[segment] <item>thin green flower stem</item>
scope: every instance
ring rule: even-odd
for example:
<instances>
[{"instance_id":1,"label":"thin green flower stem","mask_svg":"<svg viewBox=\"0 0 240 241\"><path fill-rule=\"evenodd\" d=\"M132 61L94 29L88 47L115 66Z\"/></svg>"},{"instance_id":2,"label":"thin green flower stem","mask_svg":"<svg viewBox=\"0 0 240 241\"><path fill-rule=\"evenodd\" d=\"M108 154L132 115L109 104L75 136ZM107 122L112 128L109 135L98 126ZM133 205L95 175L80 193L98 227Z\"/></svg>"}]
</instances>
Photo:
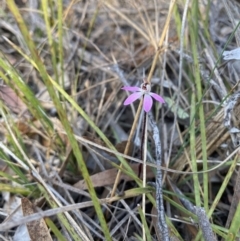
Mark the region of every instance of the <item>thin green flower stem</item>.
<instances>
[{"instance_id":1,"label":"thin green flower stem","mask_svg":"<svg viewBox=\"0 0 240 241\"><path fill-rule=\"evenodd\" d=\"M141 158L143 161L143 188L147 187L146 186L146 171L147 165L146 167L147 151L147 124L148 116L146 112L144 110L143 122L142 139L141 148L142 148L141 152L142 157ZM145 191L142 195L142 212L145 218L146 208L146 196ZM146 239L146 232L145 227L146 226L142 225L143 239L145 241Z\"/></svg>"},{"instance_id":2,"label":"thin green flower stem","mask_svg":"<svg viewBox=\"0 0 240 241\"><path fill-rule=\"evenodd\" d=\"M144 158L144 153L145 155L144 150L145 145L144 147L145 142L144 144L145 136L146 133L145 132L147 128L146 124L147 118L147 114L148 113L144 112L142 126L142 131L141 146L141 155L140 160L143 160Z\"/></svg>"},{"instance_id":3,"label":"thin green flower stem","mask_svg":"<svg viewBox=\"0 0 240 241\"><path fill-rule=\"evenodd\" d=\"M124 151L124 155L127 155L130 147L131 142L133 139L134 133L137 126L137 123L139 119L141 111L142 111L143 99L144 98L142 98L139 104L135 118L134 117L134 122L131 129L127 143ZM111 194L111 199L114 196L118 185L121 173L121 168L119 169L115 180L113 188ZM120 166L122 169L123 165L122 162L120 165Z\"/></svg>"}]
</instances>

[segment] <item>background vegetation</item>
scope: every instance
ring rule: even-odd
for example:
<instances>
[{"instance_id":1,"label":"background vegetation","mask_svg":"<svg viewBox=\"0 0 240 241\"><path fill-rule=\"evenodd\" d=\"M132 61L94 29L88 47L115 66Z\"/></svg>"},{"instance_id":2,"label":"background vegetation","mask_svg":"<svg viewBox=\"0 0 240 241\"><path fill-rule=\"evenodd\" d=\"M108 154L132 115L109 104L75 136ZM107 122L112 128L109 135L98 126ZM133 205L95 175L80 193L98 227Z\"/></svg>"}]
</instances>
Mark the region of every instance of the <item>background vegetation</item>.
<instances>
[{"instance_id":1,"label":"background vegetation","mask_svg":"<svg viewBox=\"0 0 240 241\"><path fill-rule=\"evenodd\" d=\"M9 0L0 2L0 100L0 138L0 168L1 212L0 237L4 240L170 240L238 240L240 223L239 190L240 178L239 171L239 96L238 87L239 75L238 60L223 61L223 51L237 48L240 42L239 19L240 6L238 1L171 0L107 1L44 0L40 1ZM147 123L141 121L141 101L128 106L122 105L128 94L121 86L140 86L144 79L151 83L152 91L162 96L166 103L162 105L154 101ZM145 155L148 165L140 170ZM155 170L159 164L157 160L161 160L162 172ZM164 237L164 226L168 232Z\"/></svg>"}]
</instances>

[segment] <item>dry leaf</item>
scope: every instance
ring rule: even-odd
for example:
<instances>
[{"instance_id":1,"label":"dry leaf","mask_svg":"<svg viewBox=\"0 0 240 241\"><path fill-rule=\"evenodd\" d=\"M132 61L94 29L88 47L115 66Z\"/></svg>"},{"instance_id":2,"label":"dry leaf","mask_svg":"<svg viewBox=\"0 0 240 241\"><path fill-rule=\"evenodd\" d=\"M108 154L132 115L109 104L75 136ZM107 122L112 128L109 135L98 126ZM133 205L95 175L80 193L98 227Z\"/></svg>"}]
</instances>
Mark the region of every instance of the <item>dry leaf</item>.
<instances>
[{"instance_id":1,"label":"dry leaf","mask_svg":"<svg viewBox=\"0 0 240 241\"><path fill-rule=\"evenodd\" d=\"M0 85L0 98L7 107L12 111L17 114L21 113L26 110L27 110L27 106L25 104L17 95L13 89L6 85Z\"/></svg>"},{"instance_id":2,"label":"dry leaf","mask_svg":"<svg viewBox=\"0 0 240 241\"><path fill-rule=\"evenodd\" d=\"M38 241L52 241L52 239L47 226L45 223L44 219L40 219L40 220L33 221L26 224L31 240ZM23 215L26 216L27 216L36 212L34 210L34 205L26 198L22 198L21 203L22 203L22 207Z\"/></svg>"},{"instance_id":3,"label":"dry leaf","mask_svg":"<svg viewBox=\"0 0 240 241\"><path fill-rule=\"evenodd\" d=\"M93 184L94 187L103 187L107 185L113 185L115 181L118 170L119 169L114 168L109 170L108 170L95 174L91 176L91 180ZM86 188L87 190L87 186L84 180L82 180L73 185L75 186L74 187L85 190ZM147 167L147 178L153 178L155 175L152 170L151 167ZM131 181L132 179L132 178L123 173L121 173L120 180L124 179L126 181ZM139 164L130 164L131 167L136 174L138 174Z\"/></svg>"}]
</instances>

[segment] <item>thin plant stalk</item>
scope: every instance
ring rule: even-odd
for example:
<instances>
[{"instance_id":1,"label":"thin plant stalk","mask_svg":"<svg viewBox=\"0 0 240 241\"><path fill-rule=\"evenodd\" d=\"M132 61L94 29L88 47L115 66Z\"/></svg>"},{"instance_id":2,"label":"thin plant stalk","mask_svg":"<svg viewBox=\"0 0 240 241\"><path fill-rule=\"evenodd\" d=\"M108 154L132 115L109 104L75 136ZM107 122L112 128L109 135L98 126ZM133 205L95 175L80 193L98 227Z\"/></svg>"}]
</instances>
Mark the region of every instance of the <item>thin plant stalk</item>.
<instances>
[{"instance_id":1,"label":"thin plant stalk","mask_svg":"<svg viewBox=\"0 0 240 241\"><path fill-rule=\"evenodd\" d=\"M195 99L196 97L194 89L193 90L192 94L191 109L191 115L190 120L191 124L190 131L190 148L191 158L192 162L191 163L193 172L195 172L195 174L193 174L194 192L196 206L200 207L201 206L200 189L199 191L200 185L197 172L197 164L195 148L196 144L195 135L195 122L196 106Z\"/></svg>"},{"instance_id":2,"label":"thin plant stalk","mask_svg":"<svg viewBox=\"0 0 240 241\"><path fill-rule=\"evenodd\" d=\"M197 42L198 30L198 13L199 9L198 2L193 2L192 12L191 16L190 37L191 41L195 70L194 68L195 74L195 78L197 94L197 99L199 103L199 113L200 125L200 129L202 144L203 169L205 171L209 170L208 169L207 156L206 145L207 147L206 139L205 118L203 106L201 103L203 94L202 87L201 76L200 74L198 52L197 46L195 43ZM203 193L204 207L206 212L208 212L209 206L208 208L209 197L208 188L209 182L208 178L208 174L207 172L203 174Z\"/></svg>"},{"instance_id":3,"label":"thin plant stalk","mask_svg":"<svg viewBox=\"0 0 240 241\"><path fill-rule=\"evenodd\" d=\"M142 139L142 151L141 149L143 164L143 188L147 187L146 186L146 170L147 166L146 162L147 156L147 124L148 116L146 112L144 112L143 121ZM142 209L143 215L145 218L146 208L146 196L145 192L143 192L142 197ZM146 226L142 225L143 239L145 241L146 239L146 234L145 227Z\"/></svg>"}]
</instances>

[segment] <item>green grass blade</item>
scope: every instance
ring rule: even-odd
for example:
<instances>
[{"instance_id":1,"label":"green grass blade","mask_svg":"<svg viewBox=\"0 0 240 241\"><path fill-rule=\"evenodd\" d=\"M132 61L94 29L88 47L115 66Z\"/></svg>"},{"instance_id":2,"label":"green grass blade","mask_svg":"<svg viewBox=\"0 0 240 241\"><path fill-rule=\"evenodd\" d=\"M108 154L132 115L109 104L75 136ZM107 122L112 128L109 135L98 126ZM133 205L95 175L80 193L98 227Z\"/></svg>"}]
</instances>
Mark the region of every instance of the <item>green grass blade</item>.
<instances>
[{"instance_id":1,"label":"green grass blade","mask_svg":"<svg viewBox=\"0 0 240 241\"><path fill-rule=\"evenodd\" d=\"M191 111L190 124L191 122L190 129L190 147L192 166L192 171L196 173L197 171L197 164L195 146L196 148L195 133L195 122L196 112L196 108L195 97L196 99L194 88L192 92L191 105ZM198 177L198 174L193 174L194 192L196 206L201 206L200 191L200 185Z\"/></svg>"},{"instance_id":2,"label":"green grass blade","mask_svg":"<svg viewBox=\"0 0 240 241\"><path fill-rule=\"evenodd\" d=\"M60 70L61 80L60 84L63 88L65 83L64 78L64 72L63 57L64 59L63 52L63 11L62 0L58 0L58 51L59 55L58 56L60 64Z\"/></svg>"},{"instance_id":3,"label":"green grass blade","mask_svg":"<svg viewBox=\"0 0 240 241\"><path fill-rule=\"evenodd\" d=\"M66 241L66 239L63 235L58 229L54 223L53 223L51 219L47 218L44 219L46 223L51 230L54 234L56 236L57 240L62 241Z\"/></svg>"},{"instance_id":4,"label":"green grass blade","mask_svg":"<svg viewBox=\"0 0 240 241\"><path fill-rule=\"evenodd\" d=\"M191 45L193 54L194 66L194 71L195 75L194 75L197 92L198 107L198 111L200 122L200 129L202 144L203 169L203 171L207 171L208 169L207 158L207 148L205 124L205 118L203 106L201 102L202 102L203 92L202 87L202 83L200 74L198 50L196 45L198 37L198 12L199 10L198 1L194 1L189 19L190 27L190 33ZM208 203L209 199L208 186L209 182L208 181L208 174L207 172L203 174L203 198L205 211L208 212Z\"/></svg>"},{"instance_id":5,"label":"green grass blade","mask_svg":"<svg viewBox=\"0 0 240 241\"><path fill-rule=\"evenodd\" d=\"M52 31L50 23L50 17L52 17L53 12L49 17L49 9L50 9L52 13L52 9L49 6L49 1L47 0L43 0L42 3L43 14L45 22L46 30L47 34L47 38L51 54L52 64L53 69L55 77L55 79L59 84L59 77L57 67L57 57L56 44L54 41L52 36L54 32L54 27Z\"/></svg>"},{"instance_id":6,"label":"green grass blade","mask_svg":"<svg viewBox=\"0 0 240 241\"><path fill-rule=\"evenodd\" d=\"M10 184L2 183L0 183L0 191L3 192L8 192L14 194L12 193L19 194L25 196L29 195L31 192L31 191L25 188L21 187L14 186Z\"/></svg>"},{"instance_id":7,"label":"green grass blade","mask_svg":"<svg viewBox=\"0 0 240 241\"><path fill-rule=\"evenodd\" d=\"M226 238L226 240L232 241L236 240L236 236L239 235L240 225L240 204L239 202L234 216L230 227L229 230L228 234Z\"/></svg>"}]
</instances>

